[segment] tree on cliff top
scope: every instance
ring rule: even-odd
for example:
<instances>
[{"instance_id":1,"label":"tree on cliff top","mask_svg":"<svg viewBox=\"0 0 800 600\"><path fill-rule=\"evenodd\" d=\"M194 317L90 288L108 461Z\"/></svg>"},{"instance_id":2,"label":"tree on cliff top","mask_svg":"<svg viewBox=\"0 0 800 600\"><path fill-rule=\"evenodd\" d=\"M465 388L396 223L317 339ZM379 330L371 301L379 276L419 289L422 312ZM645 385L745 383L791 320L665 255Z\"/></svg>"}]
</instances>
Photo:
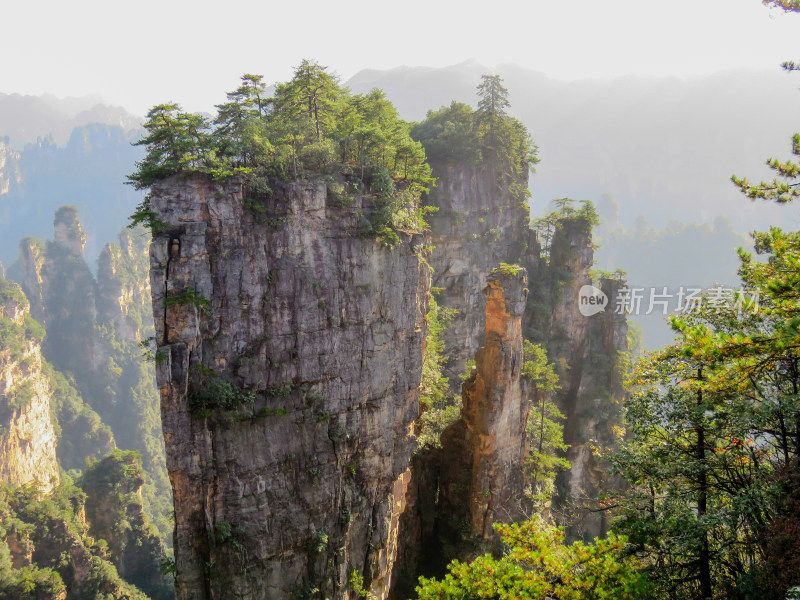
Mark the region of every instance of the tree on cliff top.
<instances>
[{"instance_id":1,"label":"tree on cliff top","mask_svg":"<svg viewBox=\"0 0 800 600\"><path fill-rule=\"evenodd\" d=\"M498 75L484 75L477 89L479 99L477 111L465 104L454 102L449 106L427 112L426 120L415 125L411 133L413 138L422 143L429 158L436 163L489 164L496 170L498 186L509 191L512 196L524 203L529 195L527 188L528 174L539 161L536 147L524 125L505 111L509 108L508 93Z\"/></svg>"},{"instance_id":2,"label":"tree on cliff top","mask_svg":"<svg viewBox=\"0 0 800 600\"><path fill-rule=\"evenodd\" d=\"M482 75L481 82L476 89L480 98L476 115L476 123L481 131L485 129L486 149L497 151L495 145L503 124L507 122L506 108L511 107L508 98L508 91L502 84L502 79L497 75Z\"/></svg>"},{"instance_id":3,"label":"tree on cliff top","mask_svg":"<svg viewBox=\"0 0 800 600\"><path fill-rule=\"evenodd\" d=\"M217 106L218 113L211 124L202 116L184 112L174 103L158 105L149 111L144 127L147 133L137 144L147 147L147 154L127 180L138 189L149 188L153 183L179 173L201 172L216 180L225 180L237 174L244 176L249 201L260 201L270 196L276 183L283 181L323 178L333 186L333 196L346 197L356 193L378 198L380 221L371 231L380 232L392 227L418 229L425 226L418 206L420 196L433 181L423 146L410 137L411 125L400 118L391 102L377 89L362 95L354 95L340 85L337 77L316 62L305 60L295 70L292 80L277 85L274 97L267 99L261 75L245 74L239 88L228 94L228 102ZM146 199L137 209L132 221L158 224Z\"/></svg>"}]
</instances>

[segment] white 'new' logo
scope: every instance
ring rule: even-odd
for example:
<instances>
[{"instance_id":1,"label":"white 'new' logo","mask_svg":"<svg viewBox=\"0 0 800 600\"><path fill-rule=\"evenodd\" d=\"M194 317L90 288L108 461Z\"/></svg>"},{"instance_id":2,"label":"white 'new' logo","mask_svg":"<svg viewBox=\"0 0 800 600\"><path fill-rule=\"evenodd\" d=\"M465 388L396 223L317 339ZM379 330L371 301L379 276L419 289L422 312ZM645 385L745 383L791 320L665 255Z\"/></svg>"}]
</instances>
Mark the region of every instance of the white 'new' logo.
<instances>
[{"instance_id":1,"label":"white 'new' logo","mask_svg":"<svg viewBox=\"0 0 800 600\"><path fill-rule=\"evenodd\" d=\"M608 299L605 293L600 289L592 285L583 285L579 291L578 298L579 310L582 315L588 317L604 311L608 303Z\"/></svg>"}]
</instances>

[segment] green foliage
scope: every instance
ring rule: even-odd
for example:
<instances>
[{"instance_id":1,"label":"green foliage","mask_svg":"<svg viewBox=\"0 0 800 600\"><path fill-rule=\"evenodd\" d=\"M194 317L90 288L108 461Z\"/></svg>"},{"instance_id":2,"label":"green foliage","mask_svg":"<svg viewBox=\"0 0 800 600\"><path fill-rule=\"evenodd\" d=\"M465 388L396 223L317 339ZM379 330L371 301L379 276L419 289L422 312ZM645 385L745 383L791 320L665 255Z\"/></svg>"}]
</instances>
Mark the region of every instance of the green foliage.
<instances>
[{"instance_id":1,"label":"green foliage","mask_svg":"<svg viewBox=\"0 0 800 600\"><path fill-rule=\"evenodd\" d=\"M126 494L133 490L137 490L144 484L141 453L134 451L125 451L117 449L103 459L90 464L76 484L83 489L89 488L100 491L106 495L121 489L127 490Z\"/></svg>"},{"instance_id":2,"label":"green foliage","mask_svg":"<svg viewBox=\"0 0 800 600\"><path fill-rule=\"evenodd\" d=\"M0 277L0 305L8 305L15 304L21 307L26 307L30 305L25 295L20 286L10 281L4 279Z\"/></svg>"},{"instance_id":3,"label":"green foliage","mask_svg":"<svg viewBox=\"0 0 800 600\"><path fill-rule=\"evenodd\" d=\"M430 447L440 447L440 435L448 425L458 419L460 414L461 402L460 398L452 398L449 393L449 379L443 375L444 352L445 346L441 336L455 316L457 311L439 305L433 294L429 300L429 311L427 315L428 330L423 358L422 375L420 389L420 407L421 415L418 421L419 429L417 438L419 448Z\"/></svg>"},{"instance_id":4,"label":"green foliage","mask_svg":"<svg viewBox=\"0 0 800 600\"><path fill-rule=\"evenodd\" d=\"M357 598L363 598L368 599L373 596L364 587L364 576L357 568L351 568L348 574L348 582L356 597Z\"/></svg>"},{"instance_id":5,"label":"green foliage","mask_svg":"<svg viewBox=\"0 0 800 600\"><path fill-rule=\"evenodd\" d=\"M91 534L105 542L111 560L120 570L123 577L143 591L153 600L167 600L173 597L171 582L162 575L161 564L165 557L164 548L156 532L143 516L144 509L140 492L145 480L141 453L133 451L114 450L111 454L98 461L89 464L83 475L77 480L77 484L85 493L85 512Z\"/></svg>"},{"instance_id":6,"label":"green foliage","mask_svg":"<svg viewBox=\"0 0 800 600\"><path fill-rule=\"evenodd\" d=\"M446 402L433 406L421 414L418 421L420 429L417 439L419 448L430 447L434 448L441 447L441 436L445 429L460 418L461 414L462 402L461 398L455 397Z\"/></svg>"},{"instance_id":7,"label":"green foliage","mask_svg":"<svg viewBox=\"0 0 800 600\"><path fill-rule=\"evenodd\" d=\"M443 163L479 164L482 158L480 137L476 127L474 111L469 105L453 101L449 107L442 107L428 112L425 121L414 126L411 133L413 138L419 140L424 146L427 156L432 162Z\"/></svg>"},{"instance_id":8,"label":"green foliage","mask_svg":"<svg viewBox=\"0 0 800 600\"><path fill-rule=\"evenodd\" d=\"M41 343L45 336L44 328L27 313L20 321L19 316L29 308L29 303L22 290L17 284L0 278L0 352L6 352L13 361L22 361L31 343ZM18 317L11 320L16 312Z\"/></svg>"},{"instance_id":9,"label":"green foliage","mask_svg":"<svg viewBox=\"0 0 800 600\"><path fill-rule=\"evenodd\" d=\"M580 207L575 207L576 201L570 198L553 199L554 210L544 216L532 220L531 227L537 232L541 245L543 256L547 258L551 255L551 244L556 237L556 232L569 227L576 227L587 234L591 233L593 227L599 225L599 217L593 203L589 200L580 200Z\"/></svg>"},{"instance_id":10,"label":"green foliage","mask_svg":"<svg viewBox=\"0 0 800 600\"><path fill-rule=\"evenodd\" d=\"M513 278L518 276L522 268L516 264L500 263L500 265L492 270L490 274L493 275L500 275L507 278Z\"/></svg>"},{"instance_id":11,"label":"green foliage","mask_svg":"<svg viewBox=\"0 0 800 600\"><path fill-rule=\"evenodd\" d=\"M226 178L237 172L217 158L217 153L208 121L201 115L183 112L178 104L171 103L154 106L147 114L143 126L147 133L134 144L145 146L147 153L144 159L137 163L137 170L128 177L128 182L137 189L146 189L158 181L182 172L203 172L214 178Z\"/></svg>"},{"instance_id":12,"label":"green foliage","mask_svg":"<svg viewBox=\"0 0 800 600\"><path fill-rule=\"evenodd\" d=\"M270 197L279 182L321 178L337 173L350 178L365 195L376 199L376 209L371 216L369 233L391 244L398 239L394 229L423 229L425 225L419 206L419 197L433 182L423 146L411 138L409 124L398 117L397 111L379 89L360 95L350 94L326 68L312 61L304 60L295 70L292 80L276 85L274 97L268 99L261 76L249 74L242 77L242 85L228 96L228 102L217 106L218 112L211 124L200 116L183 112L176 104L159 105L150 110L144 126L148 133L137 143L147 148L147 155L128 180L138 189L148 188L158 181L178 173L201 172L219 181L241 174L250 206L260 207L259 200ZM161 224L146 197L132 217L133 223L144 223L155 229Z\"/></svg>"},{"instance_id":13,"label":"green foliage","mask_svg":"<svg viewBox=\"0 0 800 600\"><path fill-rule=\"evenodd\" d=\"M487 554L474 559L470 564L454 560L448 567L448 572L442 580L420 578L420 585L416 588L419 600L461 600L475 598L546 600L552 598L563 600L598 600L602 599L627 600L648 600L650 591L647 582L637 571L637 565L625 552L625 539L609 534L608 538L589 545L579 542L565 546L561 529L545 526L540 521L533 520L518 524L496 526L509 551L499 559Z\"/></svg>"},{"instance_id":14,"label":"green foliage","mask_svg":"<svg viewBox=\"0 0 800 600\"><path fill-rule=\"evenodd\" d=\"M422 374L420 389L420 406L423 411L447 401L449 379L443 375L443 367L444 358L442 354L445 348L441 335L455 317L457 310L445 307L441 307L432 295L429 299L429 310L426 318L428 326L428 330L423 357Z\"/></svg>"},{"instance_id":15,"label":"green foliage","mask_svg":"<svg viewBox=\"0 0 800 600\"><path fill-rule=\"evenodd\" d=\"M196 309L204 312L208 312L209 302L201 293L197 292L194 288L189 287L178 294L170 295L164 299L164 307L168 309L180 305L187 305L192 306Z\"/></svg>"},{"instance_id":16,"label":"green foliage","mask_svg":"<svg viewBox=\"0 0 800 600\"><path fill-rule=\"evenodd\" d=\"M783 161L773 158L769 158L766 163L778 175L770 182L763 181L757 184L751 183L748 179L734 175L730 179L750 200L769 200L781 203L790 202L800 197L800 164L791 160ZM800 134L795 134L792 138L792 154L800 157Z\"/></svg>"},{"instance_id":17,"label":"green foliage","mask_svg":"<svg viewBox=\"0 0 800 600\"><path fill-rule=\"evenodd\" d=\"M45 498L35 486L0 486L0 596L12 600L65 597L69 600L90 600L127 597L133 600L166 600L170 595L148 596L119 576L107 553L107 544L91 537L83 518L83 508L87 498L81 490L73 485L69 477L63 476L61 485ZM17 569L12 567L8 550L8 540L13 534L16 543L33 550L33 564Z\"/></svg>"},{"instance_id":18,"label":"green foliage","mask_svg":"<svg viewBox=\"0 0 800 600\"><path fill-rule=\"evenodd\" d=\"M18 569L0 573L0 591L7 600L54 599L66 595L66 587L59 573L49 568L39 568L32 566L23 566ZM5 542L0 542L7 548Z\"/></svg>"},{"instance_id":19,"label":"green foliage","mask_svg":"<svg viewBox=\"0 0 800 600\"><path fill-rule=\"evenodd\" d=\"M530 396L532 405L526 426L529 450L524 466L528 481L525 491L536 507L544 508L553 496L555 476L558 471L570 468L570 464L563 456L569 446L563 440L563 415L552 400L552 396L560 389L558 376L553 365L548 361L546 349L525 339L523 347L524 362L522 368L522 378L532 386Z\"/></svg>"},{"instance_id":20,"label":"green foliage","mask_svg":"<svg viewBox=\"0 0 800 600\"><path fill-rule=\"evenodd\" d=\"M148 192L136 207L130 218L128 227L132 229L142 226L146 227L150 232L154 233L162 230L168 227L167 223L159 219L157 213L151 209L151 197Z\"/></svg>"},{"instance_id":21,"label":"green foliage","mask_svg":"<svg viewBox=\"0 0 800 600\"><path fill-rule=\"evenodd\" d=\"M226 379L221 377L214 372L209 375L202 376L199 380L192 383L192 388L188 396L189 408L192 412L208 416L212 410L220 409L225 410L233 410L242 406L252 404L255 400L255 395L251 392L243 390Z\"/></svg>"},{"instance_id":22,"label":"green foliage","mask_svg":"<svg viewBox=\"0 0 800 600\"><path fill-rule=\"evenodd\" d=\"M759 294L758 308L744 296L733 297L729 303L714 303L710 294L705 296L701 310L671 321L681 337L677 343L640 362L635 373L636 391L626 403L627 431L624 444L611 458L615 471L632 486L619 503L617 528L628 534L631 542L646 562L661 596L747 598L783 598L788 587L800 583L800 569L790 578L762 578L761 572L774 572L779 557L769 551L769 542L781 533L776 523L790 523L783 498L800 458L800 406L797 401L800 384L800 335L798 331L800 234L775 229L755 235L756 249L769 260L757 260L740 250L742 286Z\"/></svg>"},{"instance_id":23,"label":"green foliage","mask_svg":"<svg viewBox=\"0 0 800 600\"><path fill-rule=\"evenodd\" d=\"M495 169L498 187L506 190L520 202L525 203L529 195L527 187L528 173L538 161L537 149L521 122L507 114L506 110L509 106L507 90L502 86L502 79L495 75L484 75L478 89L479 102L477 110L472 110L468 105L454 102L449 106L428 113L425 121L416 125L412 131L412 137L421 142L431 160L438 163L489 164Z\"/></svg>"},{"instance_id":24,"label":"green foliage","mask_svg":"<svg viewBox=\"0 0 800 600\"><path fill-rule=\"evenodd\" d=\"M328 533L322 530L317 530L314 534L311 541L311 549L313 552L320 553L324 552L328 548L329 538Z\"/></svg>"}]
</instances>

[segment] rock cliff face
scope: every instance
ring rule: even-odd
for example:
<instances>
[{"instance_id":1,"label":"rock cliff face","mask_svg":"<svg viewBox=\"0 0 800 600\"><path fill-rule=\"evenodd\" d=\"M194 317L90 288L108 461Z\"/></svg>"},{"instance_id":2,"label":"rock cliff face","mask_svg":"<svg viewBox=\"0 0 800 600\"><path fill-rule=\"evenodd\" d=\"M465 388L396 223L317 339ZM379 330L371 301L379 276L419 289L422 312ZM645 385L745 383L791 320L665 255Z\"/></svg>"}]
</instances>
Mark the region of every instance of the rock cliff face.
<instances>
[{"instance_id":1,"label":"rock cliff face","mask_svg":"<svg viewBox=\"0 0 800 600\"><path fill-rule=\"evenodd\" d=\"M96 279L83 256L86 238L75 208L66 206L57 210L53 222L53 239L45 242L29 237L21 239L19 258L9 270L9 276L20 283L32 304L31 313L46 326L47 334L43 346L44 356L50 364L55 388L59 390L56 412L63 433L59 441L59 458L64 468L83 468L86 457L102 457L115 447L115 441L123 448L141 451L150 485L144 490L150 495L146 506L153 521L160 523L159 517L169 514L169 485L166 473L157 389L152 368L144 363L139 341L153 336L152 307L149 290L149 235L140 230L124 230L117 243L106 245L98 261L98 270ZM74 379L75 391L61 373Z\"/></svg>"},{"instance_id":2,"label":"rock cliff face","mask_svg":"<svg viewBox=\"0 0 800 600\"><path fill-rule=\"evenodd\" d=\"M9 275L21 285L30 303L30 310L33 317L44 325L46 317L44 304L45 286L42 276L42 270L45 258L44 245L38 238L26 237L19 242L19 259L9 268Z\"/></svg>"},{"instance_id":3,"label":"rock cliff face","mask_svg":"<svg viewBox=\"0 0 800 600\"><path fill-rule=\"evenodd\" d=\"M280 186L269 200L244 201L240 182L217 185L199 176L172 178L153 186L151 205L169 228L154 235L151 247L151 281L158 342L157 368L169 473L175 497L177 598L354 598L360 585L379 599L387 597L397 548L397 531L409 474L409 458L414 445L411 429L418 412L418 396L430 276L420 257L422 239L407 235L391 249L358 234L372 207L361 197L345 208L328 194L325 183L297 183Z\"/></svg>"},{"instance_id":4,"label":"rock cliff face","mask_svg":"<svg viewBox=\"0 0 800 600\"><path fill-rule=\"evenodd\" d=\"M624 318L610 311L587 318L578 311L578 290L588 282L592 260L591 227L570 217L558 222L549 255L544 257L523 204L500 185L491 166L434 166L439 183L430 203L437 206L425 244L434 246L429 261L441 305L459 311L443 337L450 383L455 387L469 359L476 357L476 371L464 382L462 416L442 436L442 447L411 456L416 415L429 271L420 268L423 240L412 236L391 249L358 235L372 208L361 197L345 208L321 183L282 184L268 200L244 200L240 181L217 185L198 175L176 177L153 185L151 207L167 227L154 234L151 249L151 284L158 345L157 369L169 471L175 497L178 598L282 598L294 594L304 597L352 598L361 586L378 598L401 597L420 570L432 575L446 557L461 556L496 543L491 524L526 516L522 462L527 453L528 392L520 377L524 337L545 345L559 369L563 389L557 400L567 416L565 431L574 467L560 483L565 505L608 484L588 449L589 439L601 439L614 420L614 401L621 393L614 362L625 341ZM603 523L580 529L603 533Z\"/></svg>"},{"instance_id":5,"label":"rock cliff face","mask_svg":"<svg viewBox=\"0 0 800 600\"><path fill-rule=\"evenodd\" d=\"M133 231L125 230L119 236L119 243L107 244L98 258L97 281L97 299L96 303L99 319L104 322L113 323L117 335L125 340L136 341L143 339L146 331L152 329L152 317L150 313L150 285L148 252L147 247L148 237L140 230ZM144 306L149 310L146 314L141 313Z\"/></svg>"},{"instance_id":6,"label":"rock cliff face","mask_svg":"<svg viewBox=\"0 0 800 600\"><path fill-rule=\"evenodd\" d=\"M10 141L8 137L0 138L0 196L9 193L13 186L18 185L22 180L19 165L20 155L10 147Z\"/></svg>"},{"instance_id":7,"label":"rock cliff face","mask_svg":"<svg viewBox=\"0 0 800 600\"><path fill-rule=\"evenodd\" d=\"M79 480L79 485L86 495L84 511L89 534L108 543L109 560L113 563L121 577L127 582L135 585L152 600L165 600L173 597L171 587L162 575L160 561L164 551L161 542L148 525L143 509L141 491L144 481L140 458L135 453L116 451L90 467Z\"/></svg>"},{"instance_id":8,"label":"rock cliff face","mask_svg":"<svg viewBox=\"0 0 800 600\"><path fill-rule=\"evenodd\" d=\"M59 470L56 454L56 436L51 417L51 389L47 378L42 372L41 338L34 333L38 325L30 321L28 304L18 286L0 279L0 398L0 482L22 484L38 480L42 491L47 493L59 483Z\"/></svg>"},{"instance_id":9,"label":"rock cliff face","mask_svg":"<svg viewBox=\"0 0 800 600\"><path fill-rule=\"evenodd\" d=\"M470 532L482 543L494 542L496 537L492 527L495 522L513 522L523 518L526 513L524 502L522 464L527 448L525 433L528 415L527 393L520 378L523 359L523 343L521 322L527 295L527 275L524 269L503 271L499 269L490 274L484 293L486 298L485 342L475 355L476 370L463 384L461 419L448 427L442 435L442 455L449 465L443 468L439 486L439 512L447 517L448 524L468 522Z\"/></svg>"},{"instance_id":10,"label":"rock cliff face","mask_svg":"<svg viewBox=\"0 0 800 600\"><path fill-rule=\"evenodd\" d=\"M579 289L592 283L589 271L593 263L591 224L578 214L565 215L555 221L552 240L544 255L536 233L530 229L527 210L498 183L490 166L433 166L439 180L430 202L440 210L431 217L433 287L442 289L437 297L440 304L459 310L442 338L447 345L448 373L453 390L460 382L458 375L481 344L486 325L483 290L492 270L500 263L518 263L528 269L530 291L522 319L523 337L544 346L560 377L561 388L555 400L566 417L564 424L565 442L571 445L567 456L573 467L558 477L557 519L570 526L571 537L590 537L606 531L601 515L593 516L579 509L591 497L609 484L605 471L588 449L591 439L611 443L611 431L619 416L617 401L622 397L621 375L616 366L621 352L626 349L626 326L624 315L614 315L613 301L619 282L605 281L610 305L604 312L588 317L579 312ZM417 515L408 526L407 564L414 564L414 554L425 556L426 539L454 537L444 532L454 521L449 509L434 508L428 500L440 493L443 479L458 460L443 449L423 453L414 460L415 481L407 503ZM468 527L469 535L481 535L480 527ZM432 565L437 557L427 557L422 561ZM415 567L402 567L407 572L413 572ZM519 181L520 187L527 187L527 181ZM462 451L453 446L456 457Z\"/></svg>"},{"instance_id":11,"label":"rock cliff face","mask_svg":"<svg viewBox=\"0 0 800 600\"><path fill-rule=\"evenodd\" d=\"M529 338L545 345L551 360L557 365L561 388L554 399L566 418L564 422L564 442L570 446L566 456L572 467L558 474L555 512L558 519L568 526L568 537L590 540L607 532L606 513L589 511L590 500L597 497L599 492L609 490L611 485L607 471L590 450L590 444L598 442L606 446L614 444L613 426L620 422L619 401L623 398L622 371L618 365L627 346L627 322L624 314L615 312L616 293L623 284L622 280L604 279L598 284L608 300L604 310L590 316L582 315L579 306L579 293L583 286L592 285L590 270L593 264L591 225L581 218L566 218L560 220L554 231L548 259L539 261L523 321L523 329Z\"/></svg>"},{"instance_id":12,"label":"rock cliff face","mask_svg":"<svg viewBox=\"0 0 800 600\"><path fill-rule=\"evenodd\" d=\"M454 392L459 393L460 375L483 342L486 300L482 292L490 272L502 262L515 263L532 242L534 251L538 256L538 246L527 225L529 218L527 209L504 188L498 185L495 169L490 165L470 165L446 164L434 166L434 175L439 179L429 198L429 203L439 209L429 219L431 227L430 242L434 247L429 261L433 270L433 288L443 289L438 297L441 305L458 310L458 315L442 336L446 346L446 374L450 379Z\"/></svg>"}]
</instances>

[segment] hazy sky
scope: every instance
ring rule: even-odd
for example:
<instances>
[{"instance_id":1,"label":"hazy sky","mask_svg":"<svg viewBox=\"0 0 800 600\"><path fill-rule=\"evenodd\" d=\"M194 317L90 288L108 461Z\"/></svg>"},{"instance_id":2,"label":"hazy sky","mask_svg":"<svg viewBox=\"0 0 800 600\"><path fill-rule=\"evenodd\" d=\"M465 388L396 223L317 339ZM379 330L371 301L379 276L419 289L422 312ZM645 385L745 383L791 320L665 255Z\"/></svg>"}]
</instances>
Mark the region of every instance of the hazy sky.
<instances>
[{"instance_id":1,"label":"hazy sky","mask_svg":"<svg viewBox=\"0 0 800 600\"><path fill-rule=\"evenodd\" d=\"M529 0L525 1L351 0L256 2L244 0L138 0L133 3L109 0L0 0L0 92L37 94L48 92L61 96L96 93L141 115L154 104L173 99L189 110L209 110L224 99L224 91L235 88L242 72L261 73L268 82L285 80L302 58L313 58L347 78L363 68L384 69L402 65L444 66L472 59L489 66L513 62L557 78L610 77L631 73L686 76L739 67L774 69L785 59L800 58L797 33L800 29L800 16L762 7L760 0Z\"/></svg>"}]
</instances>

